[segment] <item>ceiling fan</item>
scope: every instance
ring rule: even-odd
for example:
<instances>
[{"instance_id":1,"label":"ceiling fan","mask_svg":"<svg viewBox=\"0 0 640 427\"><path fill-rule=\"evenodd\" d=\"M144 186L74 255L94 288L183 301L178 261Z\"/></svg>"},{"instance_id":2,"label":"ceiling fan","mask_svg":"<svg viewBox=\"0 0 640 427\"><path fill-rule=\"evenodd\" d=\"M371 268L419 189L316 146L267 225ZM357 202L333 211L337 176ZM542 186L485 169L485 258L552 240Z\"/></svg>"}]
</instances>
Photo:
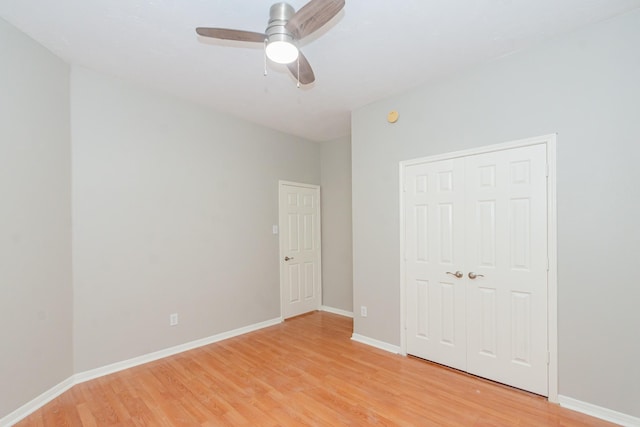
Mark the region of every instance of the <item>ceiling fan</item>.
<instances>
[{"instance_id":1,"label":"ceiling fan","mask_svg":"<svg viewBox=\"0 0 640 427\"><path fill-rule=\"evenodd\" d=\"M311 0L296 12L292 6L284 2L273 4L270 9L270 16L265 33L230 29L198 27L195 31L201 36L229 40L265 43L265 55L271 60L277 63L286 64L289 70L300 84L311 84L315 79L313 71L307 59L299 50L296 45L299 40L319 29L335 16L345 6L345 0Z\"/></svg>"}]
</instances>

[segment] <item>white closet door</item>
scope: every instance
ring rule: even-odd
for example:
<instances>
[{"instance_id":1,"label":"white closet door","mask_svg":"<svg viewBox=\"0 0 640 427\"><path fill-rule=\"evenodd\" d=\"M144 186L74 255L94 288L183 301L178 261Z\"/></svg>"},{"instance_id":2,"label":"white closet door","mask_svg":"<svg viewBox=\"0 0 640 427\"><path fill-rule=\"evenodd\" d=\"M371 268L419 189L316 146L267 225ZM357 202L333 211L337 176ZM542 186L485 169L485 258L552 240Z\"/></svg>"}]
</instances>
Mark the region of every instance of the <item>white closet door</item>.
<instances>
[{"instance_id":1,"label":"white closet door","mask_svg":"<svg viewBox=\"0 0 640 427\"><path fill-rule=\"evenodd\" d=\"M467 286L467 370L471 373L544 395L548 394L547 353L547 209L546 184L546 147L542 145L525 147L472 156L465 159L466 241L465 263Z\"/></svg>"},{"instance_id":2,"label":"white closet door","mask_svg":"<svg viewBox=\"0 0 640 427\"><path fill-rule=\"evenodd\" d=\"M547 240L546 145L536 145L406 166L404 180L406 348L408 353L487 378L543 395L548 395L547 288ZM453 276L460 271L463 277Z\"/></svg>"},{"instance_id":3,"label":"white closet door","mask_svg":"<svg viewBox=\"0 0 640 427\"><path fill-rule=\"evenodd\" d=\"M466 362L465 279L453 275L459 270L462 275L464 251L464 162L461 158L437 162L421 164L407 167L405 178L405 236L407 315L407 346L409 353L459 369L465 369Z\"/></svg>"}]
</instances>

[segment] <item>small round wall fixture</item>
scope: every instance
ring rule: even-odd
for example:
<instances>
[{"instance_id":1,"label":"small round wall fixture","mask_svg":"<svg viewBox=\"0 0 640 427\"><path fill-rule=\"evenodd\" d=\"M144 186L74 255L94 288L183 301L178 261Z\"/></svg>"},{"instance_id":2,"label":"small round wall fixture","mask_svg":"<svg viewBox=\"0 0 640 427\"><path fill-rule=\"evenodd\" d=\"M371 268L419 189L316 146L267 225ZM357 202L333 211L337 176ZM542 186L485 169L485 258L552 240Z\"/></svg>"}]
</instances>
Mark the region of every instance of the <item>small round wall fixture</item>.
<instances>
[{"instance_id":1,"label":"small round wall fixture","mask_svg":"<svg viewBox=\"0 0 640 427\"><path fill-rule=\"evenodd\" d=\"M394 110L395 111L390 111L387 116L387 121L390 123L396 123L398 120L399 116L398 112Z\"/></svg>"}]
</instances>

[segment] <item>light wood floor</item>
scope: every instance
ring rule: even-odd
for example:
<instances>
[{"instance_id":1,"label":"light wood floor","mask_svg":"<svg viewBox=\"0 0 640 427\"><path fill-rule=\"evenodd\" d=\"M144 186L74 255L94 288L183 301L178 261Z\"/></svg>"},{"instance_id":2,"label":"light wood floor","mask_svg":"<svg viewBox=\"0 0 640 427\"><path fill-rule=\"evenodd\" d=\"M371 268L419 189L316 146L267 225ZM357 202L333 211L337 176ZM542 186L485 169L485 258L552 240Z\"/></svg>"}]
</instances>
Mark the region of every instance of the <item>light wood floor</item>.
<instances>
[{"instance_id":1,"label":"light wood floor","mask_svg":"<svg viewBox=\"0 0 640 427\"><path fill-rule=\"evenodd\" d=\"M282 324L204 347L77 385L21 422L17 426L341 426L603 426L611 424L550 404L544 398L484 380L415 358L395 355L351 341L352 319L323 312L317 312L286 321Z\"/></svg>"}]
</instances>

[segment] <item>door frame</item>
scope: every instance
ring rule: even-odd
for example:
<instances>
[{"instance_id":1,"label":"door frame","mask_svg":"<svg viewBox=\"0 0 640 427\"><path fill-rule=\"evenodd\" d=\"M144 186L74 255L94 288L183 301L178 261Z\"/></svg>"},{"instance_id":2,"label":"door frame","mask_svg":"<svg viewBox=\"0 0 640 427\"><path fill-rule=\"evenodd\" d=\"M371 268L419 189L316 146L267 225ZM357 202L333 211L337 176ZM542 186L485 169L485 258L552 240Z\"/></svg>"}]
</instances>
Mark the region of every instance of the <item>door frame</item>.
<instances>
[{"instance_id":1,"label":"door frame","mask_svg":"<svg viewBox=\"0 0 640 427\"><path fill-rule=\"evenodd\" d=\"M558 404L558 337L557 294L557 231L556 170L556 134L550 134L541 136L513 141L431 156L407 160L399 162L400 239L400 296L401 354L407 356L406 321L407 309L406 305L405 238L405 211L404 206L405 170L408 166L493 152L542 144L546 146L547 160L547 245L548 267L547 279L548 293L547 317L548 333L548 401Z\"/></svg>"},{"instance_id":2,"label":"door frame","mask_svg":"<svg viewBox=\"0 0 640 427\"><path fill-rule=\"evenodd\" d=\"M279 257L280 305L280 319L282 322L285 318L284 308L285 306L285 285L284 276L285 272L284 251L283 235L282 231L286 225L286 218L281 208L283 202L282 197L282 187L287 186L299 187L316 190L317 194L317 201L316 212L317 216L316 239L318 243L318 274L317 272L319 300L316 309L319 310L322 306L322 262L321 217L321 195L320 186L318 185L279 180L278 185L278 243L279 247L278 251Z\"/></svg>"}]
</instances>

